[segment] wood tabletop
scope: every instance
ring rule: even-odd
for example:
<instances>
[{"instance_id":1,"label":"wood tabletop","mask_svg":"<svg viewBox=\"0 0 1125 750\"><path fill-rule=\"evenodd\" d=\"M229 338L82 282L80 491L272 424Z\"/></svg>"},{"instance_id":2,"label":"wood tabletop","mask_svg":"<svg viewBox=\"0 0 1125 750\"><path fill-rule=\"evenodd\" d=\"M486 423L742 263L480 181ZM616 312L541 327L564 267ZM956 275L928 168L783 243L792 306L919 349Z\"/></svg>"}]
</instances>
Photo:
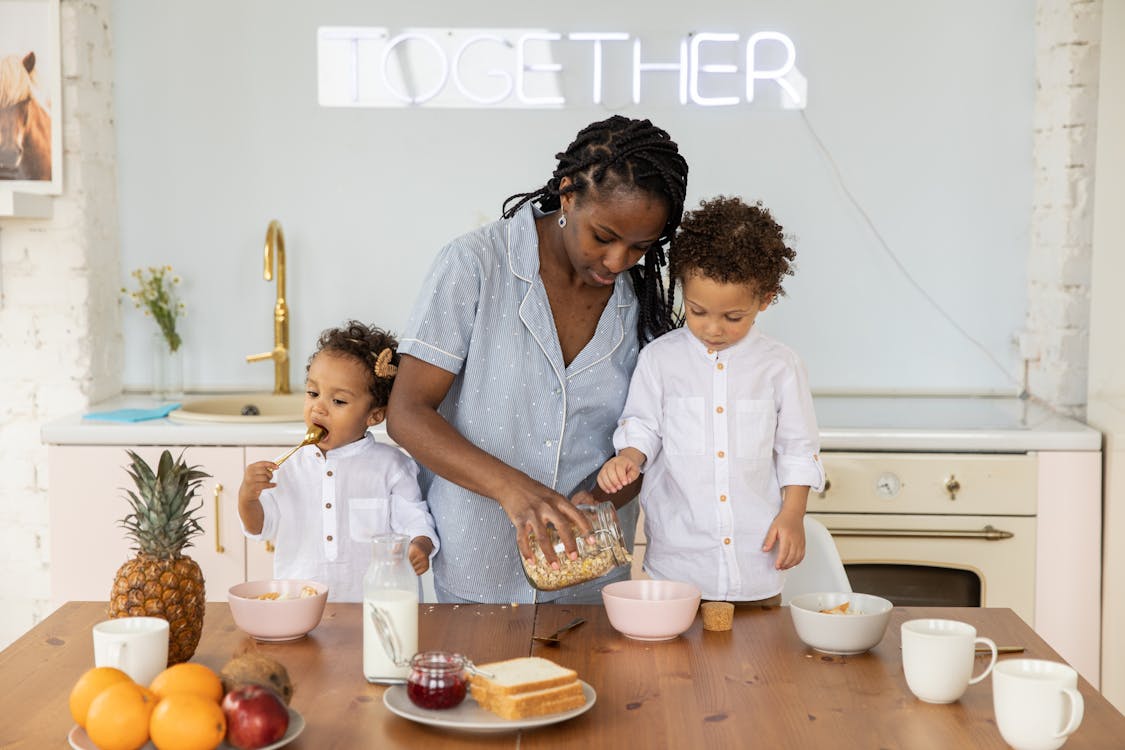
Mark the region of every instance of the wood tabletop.
<instances>
[{"instance_id":1,"label":"wood tabletop","mask_svg":"<svg viewBox=\"0 0 1125 750\"><path fill-rule=\"evenodd\" d=\"M304 640L280 644L256 644L234 625L225 602L207 606L203 638L193 659L217 670L234 654L253 647L285 663L296 686L292 706L304 716L307 727L288 749L414 748L437 742L442 748L485 747L533 749L579 747L805 747L914 749L1007 748L994 724L990 678L970 687L957 703L941 707L920 702L909 692L902 673L899 627L907 618L944 617L968 622L1001 645L1023 645L1025 653L1000 657L1062 659L1009 609L896 608L883 642L867 654L846 657L822 655L798 641L787 608L738 609L732 632L703 632L699 619L681 638L656 644L629 640L612 629L601 606L420 605L419 648L459 651L479 663L529 654L541 655L575 669L598 693L590 711L567 722L533 730L487 735L462 733L420 725L391 714L381 702L385 687L368 684L363 678L359 604L329 604L321 624ZM66 703L71 684L93 663L91 627L106 616L106 603L71 601L0 654L0 748L15 750L67 747L66 736L73 724ZM1088 682L1079 680L1087 710L1082 725L1066 745L1067 750L1122 747L1125 719ZM566 635L558 648L532 642L532 632L549 633L579 614L589 621Z\"/></svg>"}]
</instances>

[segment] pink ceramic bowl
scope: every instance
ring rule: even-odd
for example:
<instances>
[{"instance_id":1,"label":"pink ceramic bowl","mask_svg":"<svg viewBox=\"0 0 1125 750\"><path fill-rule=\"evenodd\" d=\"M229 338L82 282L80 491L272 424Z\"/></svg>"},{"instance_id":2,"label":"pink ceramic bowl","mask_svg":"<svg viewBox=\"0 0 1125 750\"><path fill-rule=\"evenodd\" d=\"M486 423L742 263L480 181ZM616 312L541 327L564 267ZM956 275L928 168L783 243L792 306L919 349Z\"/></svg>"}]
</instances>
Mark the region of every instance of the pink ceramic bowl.
<instances>
[{"instance_id":1,"label":"pink ceramic bowl","mask_svg":"<svg viewBox=\"0 0 1125 750\"><path fill-rule=\"evenodd\" d=\"M231 587L227 593L232 617L239 628L259 641L287 641L301 638L318 625L323 615L328 594L328 586L311 580L276 579L245 582Z\"/></svg>"},{"instance_id":2,"label":"pink ceramic bowl","mask_svg":"<svg viewBox=\"0 0 1125 750\"><path fill-rule=\"evenodd\" d=\"M625 636L636 640L653 641L669 640L677 637L692 625L699 607L701 592L693 585L681 582L661 580L630 580L608 584L602 590L602 597L611 625Z\"/></svg>"}]
</instances>

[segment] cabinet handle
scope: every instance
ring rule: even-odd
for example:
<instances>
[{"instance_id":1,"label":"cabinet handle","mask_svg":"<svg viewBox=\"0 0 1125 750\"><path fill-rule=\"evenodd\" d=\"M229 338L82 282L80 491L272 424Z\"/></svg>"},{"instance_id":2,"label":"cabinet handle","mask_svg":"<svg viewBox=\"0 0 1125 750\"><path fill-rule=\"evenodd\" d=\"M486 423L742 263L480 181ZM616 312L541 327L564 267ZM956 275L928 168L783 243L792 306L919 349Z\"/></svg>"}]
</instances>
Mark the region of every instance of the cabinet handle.
<instances>
[{"instance_id":1,"label":"cabinet handle","mask_svg":"<svg viewBox=\"0 0 1125 750\"><path fill-rule=\"evenodd\" d=\"M961 484L952 473L951 475L944 480L944 487L949 495L950 500L955 501L957 493L961 490Z\"/></svg>"},{"instance_id":2,"label":"cabinet handle","mask_svg":"<svg viewBox=\"0 0 1125 750\"><path fill-rule=\"evenodd\" d=\"M833 537L906 538L974 539L993 541L1009 539L1015 536L1013 532L994 528L990 525L986 525L982 530L932 529L862 528L827 528Z\"/></svg>"},{"instance_id":3,"label":"cabinet handle","mask_svg":"<svg viewBox=\"0 0 1125 750\"><path fill-rule=\"evenodd\" d=\"M221 554L225 553L225 548L221 542L220 518L221 516L221 495L223 488L222 483L216 483L214 490L214 517L215 539L215 549L216 553Z\"/></svg>"},{"instance_id":4,"label":"cabinet handle","mask_svg":"<svg viewBox=\"0 0 1125 750\"><path fill-rule=\"evenodd\" d=\"M823 489L817 494L821 499L826 498L827 494L831 488L831 482L829 478L826 473Z\"/></svg>"},{"instance_id":5,"label":"cabinet handle","mask_svg":"<svg viewBox=\"0 0 1125 750\"><path fill-rule=\"evenodd\" d=\"M268 553L273 553L275 550L273 543L269 541L264 542L265 548Z\"/></svg>"}]
</instances>

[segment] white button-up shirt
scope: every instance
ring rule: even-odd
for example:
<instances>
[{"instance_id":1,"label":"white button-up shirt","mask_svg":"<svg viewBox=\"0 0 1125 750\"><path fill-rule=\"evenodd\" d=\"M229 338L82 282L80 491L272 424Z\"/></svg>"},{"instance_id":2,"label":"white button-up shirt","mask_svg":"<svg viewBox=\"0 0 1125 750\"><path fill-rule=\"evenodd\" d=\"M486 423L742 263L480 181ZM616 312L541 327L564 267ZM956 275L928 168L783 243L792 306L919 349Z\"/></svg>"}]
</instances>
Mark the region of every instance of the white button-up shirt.
<instances>
[{"instance_id":1,"label":"white button-up shirt","mask_svg":"<svg viewBox=\"0 0 1125 750\"><path fill-rule=\"evenodd\" d=\"M328 584L330 601L362 602L362 579L372 559L372 537L389 532L429 537L437 548L439 542L432 519L417 482L418 465L396 447L377 442L369 432L361 440L324 452L314 446L303 446L273 476L278 487L264 490L260 496L264 519L261 534L245 534L249 539L275 542L274 573L276 578L309 579Z\"/></svg>"},{"instance_id":2,"label":"white button-up shirt","mask_svg":"<svg viewBox=\"0 0 1125 750\"><path fill-rule=\"evenodd\" d=\"M781 487L801 484L820 490L825 476L819 460L818 430L804 365L792 350L754 329L739 343L719 352L711 351L685 328L669 333L642 349L614 442L615 448L634 447L646 455L641 496L647 541L644 566L652 577L692 582L710 599L755 600L780 593L783 575L774 568L777 547L765 554L761 549L767 531L781 507Z\"/></svg>"},{"instance_id":3,"label":"white button-up shirt","mask_svg":"<svg viewBox=\"0 0 1125 750\"><path fill-rule=\"evenodd\" d=\"M466 440L566 497L593 484L593 476L613 453L612 434L624 404L637 353L637 302L628 273L619 275L592 338L571 362L565 365L545 287L539 275L538 239L531 204L526 204L512 219L497 221L457 238L442 250L424 282L398 350L456 375L438 411ZM525 579L511 521L499 504L423 469L421 480L443 542L443 552L433 560L436 585L465 600L499 603L535 601L535 592ZM620 526L631 547L638 505L631 502L619 511ZM582 594L577 588L538 593L538 602ZM627 577L628 568L621 568L617 577Z\"/></svg>"}]
</instances>

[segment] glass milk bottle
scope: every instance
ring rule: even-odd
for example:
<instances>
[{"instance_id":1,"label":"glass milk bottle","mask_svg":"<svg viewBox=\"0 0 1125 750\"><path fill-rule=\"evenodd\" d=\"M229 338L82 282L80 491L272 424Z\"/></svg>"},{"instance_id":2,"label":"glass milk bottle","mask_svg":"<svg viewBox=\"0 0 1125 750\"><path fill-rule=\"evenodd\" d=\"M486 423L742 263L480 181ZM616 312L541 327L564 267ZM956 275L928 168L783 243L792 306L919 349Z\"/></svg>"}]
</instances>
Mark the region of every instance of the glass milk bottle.
<instances>
[{"instance_id":1,"label":"glass milk bottle","mask_svg":"<svg viewBox=\"0 0 1125 750\"><path fill-rule=\"evenodd\" d=\"M405 683L411 671L410 661L418 649L418 580L406 556L410 538L400 534L387 534L373 537L373 559L364 577L363 634L363 666L365 678L370 682L386 684Z\"/></svg>"}]
</instances>

